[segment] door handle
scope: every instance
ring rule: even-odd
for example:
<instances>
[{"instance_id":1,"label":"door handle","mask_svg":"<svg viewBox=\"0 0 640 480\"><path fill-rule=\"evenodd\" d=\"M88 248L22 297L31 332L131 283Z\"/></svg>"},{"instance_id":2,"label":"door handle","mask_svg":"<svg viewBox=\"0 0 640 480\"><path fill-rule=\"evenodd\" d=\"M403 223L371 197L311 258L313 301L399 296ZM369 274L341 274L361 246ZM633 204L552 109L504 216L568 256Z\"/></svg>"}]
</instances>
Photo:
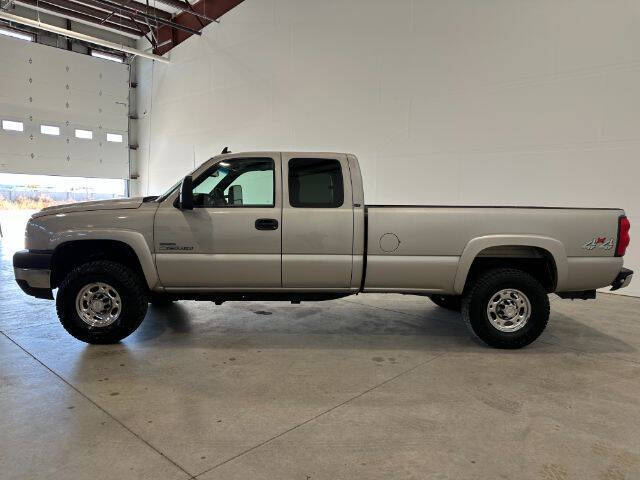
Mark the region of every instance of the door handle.
<instances>
[{"instance_id":1,"label":"door handle","mask_svg":"<svg viewBox=\"0 0 640 480\"><path fill-rule=\"evenodd\" d=\"M278 220L276 219L260 218L262 219L257 219L255 222L255 228L258 230L276 230L278 227Z\"/></svg>"}]
</instances>

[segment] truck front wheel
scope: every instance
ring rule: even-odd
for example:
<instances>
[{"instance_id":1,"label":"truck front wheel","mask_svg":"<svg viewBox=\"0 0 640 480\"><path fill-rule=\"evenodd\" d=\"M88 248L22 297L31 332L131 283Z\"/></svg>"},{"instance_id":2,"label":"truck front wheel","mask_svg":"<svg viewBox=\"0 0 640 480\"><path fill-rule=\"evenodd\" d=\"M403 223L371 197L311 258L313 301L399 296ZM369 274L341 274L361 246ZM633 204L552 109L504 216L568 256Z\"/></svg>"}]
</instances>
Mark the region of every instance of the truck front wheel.
<instances>
[{"instance_id":1,"label":"truck front wheel","mask_svg":"<svg viewBox=\"0 0 640 480\"><path fill-rule=\"evenodd\" d=\"M540 282L526 272L514 269L503 268L488 271L478 277L469 287L463 296L462 305L463 318L473 334L488 345L498 348L514 349L526 346L539 337L547 325L550 309L548 295Z\"/></svg>"},{"instance_id":2,"label":"truck front wheel","mask_svg":"<svg viewBox=\"0 0 640 480\"><path fill-rule=\"evenodd\" d=\"M82 265L72 270L64 279L59 287L56 299L56 304L58 316L64 328L73 336L82 341L93 344L105 344L116 343L134 332L140 325L146 314L148 303L148 296L145 285L139 275L127 266L111 261L94 261Z\"/></svg>"}]
</instances>

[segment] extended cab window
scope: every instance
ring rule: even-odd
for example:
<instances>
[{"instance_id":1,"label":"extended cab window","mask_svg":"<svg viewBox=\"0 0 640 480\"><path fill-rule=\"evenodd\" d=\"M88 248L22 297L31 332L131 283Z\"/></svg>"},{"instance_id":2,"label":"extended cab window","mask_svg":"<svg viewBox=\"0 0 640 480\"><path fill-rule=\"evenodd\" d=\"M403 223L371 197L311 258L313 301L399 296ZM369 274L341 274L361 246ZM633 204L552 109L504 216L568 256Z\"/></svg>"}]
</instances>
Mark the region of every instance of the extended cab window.
<instances>
[{"instance_id":1,"label":"extended cab window","mask_svg":"<svg viewBox=\"0 0 640 480\"><path fill-rule=\"evenodd\" d=\"M194 207L271 207L275 206L274 187L274 161L269 158L250 158L246 159L234 159L220 162L195 181L193 190L194 202Z\"/></svg>"},{"instance_id":2,"label":"extended cab window","mask_svg":"<svg viewBox=\"0 0 640 480\"><path fill-rule=\"evenodd\" d=\"M342 172L340 162L332 159L315 159L305 158L303 159L290 159L289 164L289 202L292 207L305 208L336 208L342 206L344 197Z\"/></svg>"}]
</instances>

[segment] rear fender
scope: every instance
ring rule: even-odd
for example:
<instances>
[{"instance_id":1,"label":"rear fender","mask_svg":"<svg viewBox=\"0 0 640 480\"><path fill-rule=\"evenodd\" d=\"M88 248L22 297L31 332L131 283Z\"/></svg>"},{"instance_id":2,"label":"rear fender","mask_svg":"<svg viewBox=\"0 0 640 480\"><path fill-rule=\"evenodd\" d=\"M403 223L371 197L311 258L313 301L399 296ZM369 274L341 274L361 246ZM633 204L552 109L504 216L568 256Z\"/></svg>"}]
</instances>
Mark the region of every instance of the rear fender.
<instances>
[{"instance_id":1,"label":"rear fender","mask_svg":"<svg viewBox=\"0 0 640 480\"><path fill-rule=\"evenodd\" d=\"M561 290L567 281L568 267L566 254L564 246L560 241L549 237L533 235L489 235L475 238L468 242L460 258L454 282L454 289L455 293L460 294L463 292L469 271L473 262L480 252L490 247L509 246L520 246L537 247L545 250L551 254L556 265L557 279L556 290Z\"/></svg>"}]
</instances>

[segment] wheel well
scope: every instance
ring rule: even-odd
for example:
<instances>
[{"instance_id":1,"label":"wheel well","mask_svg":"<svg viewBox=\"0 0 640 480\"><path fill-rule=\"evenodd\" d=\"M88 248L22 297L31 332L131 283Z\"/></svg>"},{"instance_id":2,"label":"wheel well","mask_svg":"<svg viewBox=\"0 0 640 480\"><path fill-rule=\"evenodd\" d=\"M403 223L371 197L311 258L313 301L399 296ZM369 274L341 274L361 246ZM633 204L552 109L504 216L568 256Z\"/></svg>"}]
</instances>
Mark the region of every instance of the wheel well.
<instances>
[{"instance_id":1,"label":"wheel well","mask_svg":"<svg viewBox=\"0 0 640 480\"><path fill-rule=\"evenodd\" d=\"M465 290L471 281L483 272L490 269L503 267L514 268L527 272L539 281L548 293L555 291L557 280L557 270L554 258L550 252L542 248L529 246L511 245L490 247L480 252L473 261L466 279Z\"/></svg>"},{"instance_id":2,"label":"wheel well","mask_svg":"<svg viewBox=\"0 0 640 480\"><path fill-rule=\"evenodd\" d=\"M67 274L75 268L87 262L98 260L110 260L127 266L137 272L144 280L144 274L141 265L137 256L133 249L124 242L112 240L77 240L64 243L58 246L54 252L52 262L52 288L57 288Z\"/></svg>"}]
</instances>

